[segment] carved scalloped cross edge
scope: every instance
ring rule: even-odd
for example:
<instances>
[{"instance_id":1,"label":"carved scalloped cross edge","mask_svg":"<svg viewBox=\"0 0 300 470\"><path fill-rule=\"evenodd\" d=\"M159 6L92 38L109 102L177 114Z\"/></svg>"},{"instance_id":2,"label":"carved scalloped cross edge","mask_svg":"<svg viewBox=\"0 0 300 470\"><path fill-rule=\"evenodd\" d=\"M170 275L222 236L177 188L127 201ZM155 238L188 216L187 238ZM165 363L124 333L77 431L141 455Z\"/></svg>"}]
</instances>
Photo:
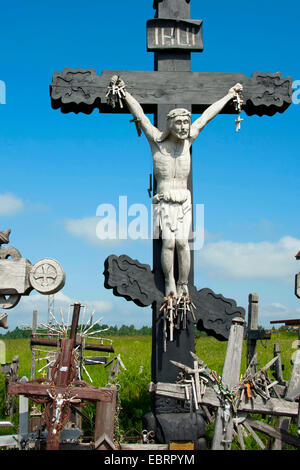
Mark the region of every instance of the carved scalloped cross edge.
<instances>
[{"instance_id":1,"label":"carved scalloped cross edge","mask_svg":"<svg viewBox=\"0 0 300 470\"><path fill-rule=\"evenodd\" d=\"M127 301L132 301L136 304L143 307L152 305L156 301L158 305L162 305L164 297L162 292L155 285L154 275L149 265L141 264L138 260L134 260L126 255L117 256L111 254L105 261L105 266L104 273L105 279L104 284L105 288L113 290L114 295L124 297ZM232 319L236 317L245 317L245 310L241 307L237 307L236 302L232 299L225 298L222 294L215 294L210 288L204 288L198 291L195 286L189 286L189 290L192 301L196 307L195 312L197 323L197 327L200 331L204 331L220 340L228 340Z\"/></svg>"}]
</instances>

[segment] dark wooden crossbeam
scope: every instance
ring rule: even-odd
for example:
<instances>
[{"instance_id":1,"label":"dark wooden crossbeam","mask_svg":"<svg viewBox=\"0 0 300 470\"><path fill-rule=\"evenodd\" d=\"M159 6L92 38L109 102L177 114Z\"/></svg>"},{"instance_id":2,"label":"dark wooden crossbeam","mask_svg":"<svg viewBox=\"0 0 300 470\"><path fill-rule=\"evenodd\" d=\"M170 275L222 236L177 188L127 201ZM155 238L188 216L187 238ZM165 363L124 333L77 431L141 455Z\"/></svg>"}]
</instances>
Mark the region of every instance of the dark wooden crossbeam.
<instances>
[{"instance_id":1,"label":"dark wooden crossbeam","mask_svg":"<svg viewBox=\"0 0 300 470\"><path fill-rule=\"evenodd\" d=\"M244 100L243 110L249 115L273 115L277 112L283 113L292 102L292 77L283 78L281 73L265 73L255 72L250 78L242 73L217 73L181 71L126 71L119 70L104 71L99 76L94 69L78 69L65 68L61 73L55 72L50 86L51 102L53 109L60 108L63 113L73 112L77 113L82 112L88 114L97 109L102 113L114 113L117 111L106 103L107 87L112 75L120 75L125 82L128 90L140 103L146 113L155 113L158 105L181 104L183 96L185 103L191 103L192 113L201 114L210 105L225 95L230 87L237 82L242 83ZM222 114L237 114L232 101L223 109ZM129 113L128 108L117 109L118 113Z\"/></svg>"},{"instance_id":2,"label":"dark wooden crossbeam","mask_svg":"<svg viewBox=\"0 0 300 470\"><path fill-rule=\"evenodd\" d=\"M286 325L287 326L300 326L300 319L288 319L284 320L278 320L270 321L271 324L277 324L282 323Z\"/></svg>"},{"instance_id":3,"label":"dark wooden crossbeam","mask_svg":"<svg viewBox=\"0 0 300 470\"><path fill-rule=\"evenodd\" d=\"M46 338L40 338L33 335L34 336L31 336L30 342L31 346L35 346L37 345L44 346L55 347L59 346L59 341ZM113 353L114 349L112 345L106 345L90 343L86 343L85 345L84 343L84 349L94 351L109 352ZM82 344L76 341L74 343L74 347L75 347Z\"/></svg>"}]
</instances>

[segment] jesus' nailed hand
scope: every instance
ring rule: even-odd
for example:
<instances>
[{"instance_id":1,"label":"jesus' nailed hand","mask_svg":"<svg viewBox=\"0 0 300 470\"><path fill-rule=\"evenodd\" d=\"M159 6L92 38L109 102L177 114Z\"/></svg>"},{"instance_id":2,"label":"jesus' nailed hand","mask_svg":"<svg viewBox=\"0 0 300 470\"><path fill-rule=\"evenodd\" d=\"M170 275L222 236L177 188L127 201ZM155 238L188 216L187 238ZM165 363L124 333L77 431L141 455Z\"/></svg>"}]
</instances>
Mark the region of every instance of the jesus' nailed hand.
<instances>
[{"instance_id":1,"label":"jesus' nailed hand","mask_svg":"<svg viewBox=\"0 0 300 470\"><path fill-rule=\"evenodd\" d=\"M158 233L162 240L161 265L165 280L165 297L172 296L177 298L188 294L188 278L190 270L190 252L188 240L192 226L192 216L191 193L187 187L187 183L191 165L190 149L192 144L202 130L224 107L232 99L239 100L243 89L242 85L238 83L231 88L225 96L208 107L200 117L192 123L190 112L183 108L176 108L170 111L167 116L167 129L162 131L155 127L144 113L143 109L136 99L126 90L124 81L119 77L113 76L109 88L110 94L126 102L129 110L142 129L150 145L152 154L154 175L157 183L157 192L153 198L154 228L154 237ZM178 279L176 283L174 275L174 256L175 246L177 251L178 263Z\"/></svg>"}]
</instances>

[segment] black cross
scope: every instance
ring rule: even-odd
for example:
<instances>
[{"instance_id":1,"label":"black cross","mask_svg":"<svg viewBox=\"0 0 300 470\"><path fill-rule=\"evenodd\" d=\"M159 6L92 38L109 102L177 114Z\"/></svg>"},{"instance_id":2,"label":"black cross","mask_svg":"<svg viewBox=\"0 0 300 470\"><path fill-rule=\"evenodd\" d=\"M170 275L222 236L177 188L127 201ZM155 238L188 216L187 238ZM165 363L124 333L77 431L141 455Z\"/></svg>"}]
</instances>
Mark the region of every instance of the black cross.
<instances>
[{"instance_id":1,"label":"black cross","mask_svg":"<svg viewBox=\"0 0 300 470\"><path fill-rule=\"evenodd\" d=\"M227 94L229 88L238 82L243 85L243 109L247 115L271 116L278 112L282 113L292 103L292 77L283 78L281 73L265 73L255 72L250 78L242 73L214 73L190 72L191 52L201 52L203 48L202 39L202 20L190 20L190 0L154 0L155 18L147 22L147 41L148 51L154 52L155 71L104 71L99 77L93 68L85 70L65 68L62 73L55 72L51 86L51 104L54 109L60 108L62 112L90 113L97 107L100 113L129 113L127 107L112 109L106 102L107 87L113 74L118 75L125 81L127 89L143 107L144 113L154 113L154 124L161 130L165 129L167 112L176 107L185 108L196 114L201 114L210 105ZM133 301L140 306L152 305L153 316L152 325L152 382L175 382L177 377L177 368L170 363L170 359L192 366L190 351L194 351L194 325L192 318L188 318L187 329L174 331L174 341L168 342L167 351L163 351L163 322L160 308L163 301L164 279L160 264L161 240L153 240L153 269L134 260L125 255L118 257L110 255L105 262L105 287L113 289L114 294ZM198 291L194 285L193 255L191 258L191 266L189 280L189 292L194 303L198 329L203 330L221 340L228 339L232 318L246 315L244 309L237 306L235 300L227 299L207 288ZM152 417L161 413L181 412L176 401L162 397L154 397L152 405ZM231 102L224 107L222 113L236 114L235 105ZM180 419L177 424L173 423L173 432L177 426L177 440L181 436ZM188 188L192 193L192 170L189 175ZM153 190L155 195L156 184L155 178ZM167 430L162 438L166 439Z\"/></svg>"}]
</instances>

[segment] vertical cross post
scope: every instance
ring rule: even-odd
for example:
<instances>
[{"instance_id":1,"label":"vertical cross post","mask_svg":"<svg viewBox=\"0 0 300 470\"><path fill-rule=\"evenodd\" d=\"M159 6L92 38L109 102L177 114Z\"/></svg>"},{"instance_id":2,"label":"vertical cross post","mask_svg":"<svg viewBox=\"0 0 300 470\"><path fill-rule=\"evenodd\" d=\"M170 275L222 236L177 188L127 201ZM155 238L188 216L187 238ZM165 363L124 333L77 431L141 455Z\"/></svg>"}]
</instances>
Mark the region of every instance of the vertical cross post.
<instances>
[{"instance_id":1,"label":"vertical cross post","mask_svg":"<svg viewBox=\"0 0 300 470\"><path fill-rule=\"evenodd\" d=\"M193 361L189 351L195 352L194 337L194 325L190 318L187 319L186 329L174 329L173 341L168 341L167 350L163 350L164 335L162 315L158 303L154 302L152 306L152 357L151 361L152 379L154 383L161 382L172 383L176 382L178 372L176 367L169 360L175 360L193 367ZM180 414L189 412L180 407L175 399L158 396L154 394L152 398L152 412L145 415L146 428L156 428L155 417L162 413L170 415L170 421L165 416L162 434L167 435L169 431L168 427L172 426L174 440L181 438ZM191 60L191 52L187 49L178 50L165 48L154 53L154 70L160 72L172 72L177 73L190 72ZM154 0L154 6L156 13L155 18L190 19L190 9L189 0ZM167 115L170 110L179 107L192 111L191 103L185 102L183 95L177 102L171 102L167 104L158 104L154 116L154 125L161 130L166 129L167 123ZM156 285L163 293L165 289L164 282L164 275L162 271L161 262L162 239L153 239L153 270ZM188 282L190 287L194 285L194 272L193 251L190 249L190 269ZM192 176L192 162L187 186L193 197ZM175 252L175 278L178 274L177 256ZM153 174L153 191L155 196L157 184ZM171 416L172 412L177 414L177 421ZM195 440L188 436L187 439ZM165 442L164 437L161 442Z\"/></svg>"},{"instance_id":2,"label":"vertical cross post","mask_svg":"<svg viewBox=\"0 0 300 470\"><path fill-rule=\"evenodd\" d=\"M74 307L70 333L69 338L65 338L61 339L61 351L59 364L57 368L57 373L55 382L56 386L61 387L65 387L69 384L70 378L70 371L73 349L75 343L81 305L79 302L75 302Z\"/></svg>"},{"instance_id":3,"label":"vertical cross post","mask_svg":"<svg viewBox=\"0 0 300 470\"><path fill-rule=\"evenodd\" d=\"M70 332L69 338L75 342L76 340L76 336L78 325L80 312L81 306L80 302L75 302L74 305L73 314Z\"/></svg>"},{"instance_id":4,"label":"vertical cross post","mask_svg":"<svg viewBox=\"0 0 300 470\"><path fill-rule=\"evenodd\" d=\"M163 337L162 322L160 321L161 313L158 309L162 306L154 304L153 309L152 373L152 382L172 382L176 381L177 375L177 371L175 367L171 366L169 360L172 359L192 366L192 359L189 352L194 350L194 343L193 324L189 322L186 330L178 330L174 331L174 342L168 342L167 352L163 353ZM155 70L160 71L177 72L190 71L190 52L185 50L179 52L175 51L164 50L154 53ZM164 0L155 3L157 10L156 16L159 18L190 18L190 7L186 0ZM161 266L161 239L153 240L153 267L156 285L164 292L164 278ZM182 107L191 111L191 105L184 102L184 98L182 102L157 105L157 110L154 117L156 126L160 129L164 129L167 124L166 116L171 109L177 107ZM191 266L189 278L189 284L193 285L193 253L191 253ZM192 172L191 170L188 183L188 189L192 192ZM156 182L154 177L154 194L156 190Z\"/></svg>"}]
</instances>

